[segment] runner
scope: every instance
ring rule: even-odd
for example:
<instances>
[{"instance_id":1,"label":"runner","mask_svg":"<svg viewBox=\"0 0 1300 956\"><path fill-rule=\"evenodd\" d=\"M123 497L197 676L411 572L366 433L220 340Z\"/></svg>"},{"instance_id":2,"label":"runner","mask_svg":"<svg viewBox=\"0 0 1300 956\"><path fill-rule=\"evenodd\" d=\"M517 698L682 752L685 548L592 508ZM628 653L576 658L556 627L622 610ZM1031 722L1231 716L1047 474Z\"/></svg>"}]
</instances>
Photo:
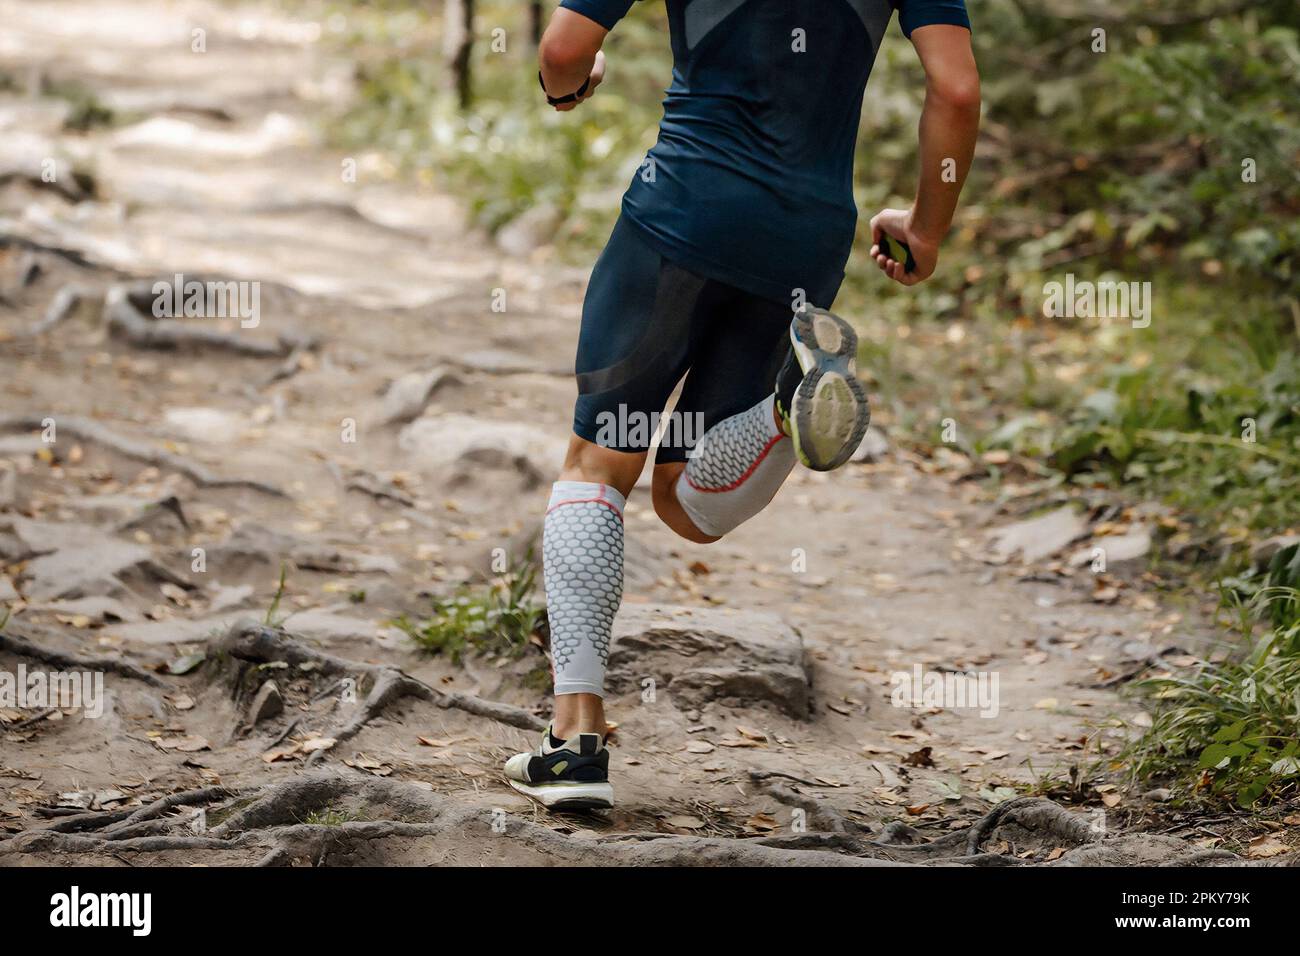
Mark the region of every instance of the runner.
<instances>
[{"instance_id":1,"label":"runner","mask_svg":"<svg viewBox=\"0 0 1300 956\"><path fill-rule=\"evenodd\" d=\"M871 219L873 259L889 278L908 286L932 276L973 153L979 118L979 84L963 0L666 0L674 67L658 139L623 198L622 214L592 273L584 304L576 363L578 394L571 442L545 517L543 555L556 695L554 718L536 751L512 756L504 769L511 786L552 809L606 808L614 805L605 745L604 678L610 633L623 588L623 508L648 455L653 427L683 375L681 395L657 453L651 494L657 514L677 534L699 544L715 541L766 507L797 462L823 472L842 465L858 445L870 419L866 395L854 372L858 338L850 325L828 311L843 279L858 219L852 188L855 144L867 79L893 13L919 54L928 85L919 127L919 186L911 209L885 209ZM562 0L541 42L539 78L550 106L570 111L592 96L605 78L604 41L634 0Z\"/></svg>"}]
</instances>

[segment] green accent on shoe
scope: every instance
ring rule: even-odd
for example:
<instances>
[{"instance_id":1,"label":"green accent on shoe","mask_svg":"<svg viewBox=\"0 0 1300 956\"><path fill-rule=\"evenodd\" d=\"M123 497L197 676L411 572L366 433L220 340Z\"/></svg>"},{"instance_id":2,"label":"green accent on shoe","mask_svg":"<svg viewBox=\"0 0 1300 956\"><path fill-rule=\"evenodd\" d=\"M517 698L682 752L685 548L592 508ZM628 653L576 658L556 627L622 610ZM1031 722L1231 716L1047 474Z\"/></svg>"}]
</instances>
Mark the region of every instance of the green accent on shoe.
<instances>
[{"instance_id":1,"label":"green accent on shoe","mask_svg":"<svg viewBox=\"0 0 1300 956\"><path fill-rule=\"evenodd\" d=\"M789 415L790 433L799 461L812 470L828 471L843 465L858 447L870 421L869 403L865 392L856 376L857 335L849 324L826 310L806 308L795 315L790 332L793 356L805 374L794 392Z\"/></svg>"}]
</instances>

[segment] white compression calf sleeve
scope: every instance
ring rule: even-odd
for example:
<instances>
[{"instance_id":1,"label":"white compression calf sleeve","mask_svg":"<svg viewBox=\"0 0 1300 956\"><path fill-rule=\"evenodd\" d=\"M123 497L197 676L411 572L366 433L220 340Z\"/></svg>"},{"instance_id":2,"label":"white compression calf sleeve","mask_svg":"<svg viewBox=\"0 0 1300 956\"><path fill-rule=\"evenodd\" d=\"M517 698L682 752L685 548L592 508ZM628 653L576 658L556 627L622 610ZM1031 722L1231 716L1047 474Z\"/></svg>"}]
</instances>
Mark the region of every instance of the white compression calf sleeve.
<instances>
[{"instance_id":1,"label":"white compression calf sleeve","mask_svg":"<svg viewBox=\"0 0 1300 956\"><path fill-rule=\"evenodd\" d=\"M614 487L596 483L562 481L554 483L544 524L543 541L544 574L556 694L589 693L603 696L609 642L614 618L622 598L624 537L623 516L624 498Z\"/></svg>"},{"instance_id":2,"label":"white compression calf sleeve","mask_svg":"<svg viewBox=\"0 0 1300 956\"><path fill-rule=\"evenodd\" d=\"M688 461L675 486L679 502L698 529L706 535L720 537L755 515L769 503L793 468L796 458L792 442L776 425L773 415L774 396L769 396L752 408L719 422L707 431Z\"/></svg>"}]
</instances>

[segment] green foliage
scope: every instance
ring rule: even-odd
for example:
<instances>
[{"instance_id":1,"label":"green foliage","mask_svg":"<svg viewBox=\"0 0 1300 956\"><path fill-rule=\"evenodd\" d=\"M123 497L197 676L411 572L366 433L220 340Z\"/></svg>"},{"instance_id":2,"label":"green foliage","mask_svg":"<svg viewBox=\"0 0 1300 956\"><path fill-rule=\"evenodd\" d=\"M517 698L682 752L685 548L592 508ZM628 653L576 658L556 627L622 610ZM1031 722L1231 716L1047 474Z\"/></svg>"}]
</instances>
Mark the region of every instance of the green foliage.
<instances>
[{"instance_id":1,"label":"green foliage","mask_svg":"<svg viewBox=\"0 0 1300 956\"><path fill-rule=\"evenodd\" d=\"M1189 260L1218 259L1241 273L1283 290L1295 282L1300 244L1300 176L1295 163L1300 150L1300 126L1293 121L1295 84L1300 73L1300 54L1293 8L1287 25L1268 25L1265 19L1229 17L1209 21L1202 30L1170 41L1154 42L1116 61L1114 87L1126 93L1122 129L1143 140L1167 137L1189 146L1183 161L1153 164L1139 175L1111 180L1118 202L1145 212L1130 225L1125 240L1133 246L1158 231L1189 238L1180 255ZM1254 182L1242 182L1248 166L1254 165Z\"/></svg>"},{"instance_id":2,"label":"green foliage","mask_svg":"<svg viewBox=\"0 0 1300 956\"><path fill-rule=\"evenodd\" d=\"M1021 418L989 435L980 447L1007 447L1023 454L1043 457L1047 463L1081 483L1135 484L1204 515L1217 514L1224 527L1233 522L1253 531L1285 528L1294 519L1300 496L1300 355L1290 348L1280 351L1246 339L1260 327L1245 325L1235 340L1225 334L1234 323L1221 321L1217 336L1205 339L1194 356L1173 350L1162 351L1141 367L1119 361L1097 370L1098 387L1082 395L1073 406L1062 404L1057 416Z\"/></svg>"},{"instance_id":3,"label":"green foliage","mask_svg":"<svg viewBox=\"0 0 1300 956\"><path fill-rule=\"evenodd\" d=\"M402 24L410 34L415 13L366 20L362 10L354 13L363 25L353 37L353 54L358 56L359 100L338 119L334 132L343 145L380 149L407 171L437 181L465 198L475 220L493 230L540 203L552 206L568 219L566 237L587 249L605 237L617 213L618 201L646 149L653 143L670 62L662 27L663 6L640 4L606 44L618 77L578 110L560 114L546 107L538 86L535 49L524 39L525 4L492 2L478 4L479 24L508 24L505 52L492 51L483 29L473 51L474 103L469 111L461 112L448 86L445 64L429 39L428 48L414 55L393 35ZM368 55L378 46L383 55Z\"/></svg>"},{"instance_id":4,"label":"green foliage","mask_svg":"<svg viewBox=\"0 0 1300 956\"><path fill-rule=\"evenodd\" d=\"M1134 687L1153 707L1152 725L1129 748L1124 757L1136 779L1160 777L1182 782L1189 791L1204 790L1248 808L1262 800L1282 800L1300 793L1300 589L1300 546L1292 545L1279 551L1259 581L1248 575L1225 582L1225 605L1240 612L1242 630L1249 636L1254 618L1264 619L1269 630L1243 659L1220 664L1206 664L1189 677L1164 676L1141 682Z\"/></svg>"},{"instance_id":5,"label":"green foliage","mask_svg":"<svg viewBox=\"0 0 1300 956\"><path fill-rule=\"evenodd\" d=\"M487 586L481 588L461 587L450 597L434 598L430 617L416 621L402 617L394 623L427 653L445 655L458 664L467 652L518 657L527 646L529 638L539 630L544 620L544 608L535 601L537 564L531 548L523 559Z\"/></svg>"},{"instance_id":6,"label":"green foliage","mask_svg":"<svg viewBox=\"0 0 1300 956\"><path fill-rule=\"evenodd\" d=\"M303 822L308 825L335 827L347 823L364 819L363 815L355 811L343 809L326 808L321 810L313 811L307 815Z\"/></svg>"},{"instance_id":7,"label":"green foliage","mask_svg":"<svg viewBox=\"0 0 1300 956\"><path fill-rule=\"evenodd\" d=\"M70 108L63 125L66 129L85 132L95 128L111 126L119 120L115 113L99 99L93 91L81 84L74 81L61 81L47 85L45 92L49 95L67 101Z\"/></svg>"},{"instance_id":8,"label":"green foliage","mask_svg":"<svg viewBox=\"0 0 1300 956\"><path fill-rule=\"evenodd\" d=\"M270 627L279 627L286 618L276 616L287 588L286 587L287 566L283 561L281 564L277 589L269 606L263 621L264 625Z\"/></svg>"},{"instance_id":9,"label":"green foliage","mask_svg":"<svg viewBox=\"0 0 1300 956\"><path fill-rule=\"evenodd\" d=\"M1270 609L1272 626L1279 631L1295 627L1300 620L1300 544L1292 544L1279 550L1271 560L1267 573L1267 586L1271 591ZM1300 653L1300 647L1292 647L1293 651Z\"/></svg>"}]
</instances>

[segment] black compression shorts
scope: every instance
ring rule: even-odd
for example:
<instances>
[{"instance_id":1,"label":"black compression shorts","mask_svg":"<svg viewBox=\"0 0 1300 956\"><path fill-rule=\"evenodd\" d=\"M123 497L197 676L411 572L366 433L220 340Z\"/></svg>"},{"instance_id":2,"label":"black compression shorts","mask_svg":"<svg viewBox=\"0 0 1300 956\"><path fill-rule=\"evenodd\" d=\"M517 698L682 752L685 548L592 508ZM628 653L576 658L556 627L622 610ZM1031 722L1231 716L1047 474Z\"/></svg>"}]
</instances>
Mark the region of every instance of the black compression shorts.
<instances>
[{"instance_id":1,"label":"black compression shorts","mask_svg":"<svg viewBox=\"0 0 1300 956\"><path fill-rule=\"evenodd\" d=\"M684 461L703 433L719 421L750 408L773 391L776 375L786 354L793 304L772 301L697 274L662 257L643 240L637 227L621 217L593 271L584 302L576 368L579 397L575 408L574 431L580 438L623 452L647 451L657 428L663 431L655 461ZM684 374L686 379L672 415L663 416L665 404Z\"/></svg>"}]
</instances>

